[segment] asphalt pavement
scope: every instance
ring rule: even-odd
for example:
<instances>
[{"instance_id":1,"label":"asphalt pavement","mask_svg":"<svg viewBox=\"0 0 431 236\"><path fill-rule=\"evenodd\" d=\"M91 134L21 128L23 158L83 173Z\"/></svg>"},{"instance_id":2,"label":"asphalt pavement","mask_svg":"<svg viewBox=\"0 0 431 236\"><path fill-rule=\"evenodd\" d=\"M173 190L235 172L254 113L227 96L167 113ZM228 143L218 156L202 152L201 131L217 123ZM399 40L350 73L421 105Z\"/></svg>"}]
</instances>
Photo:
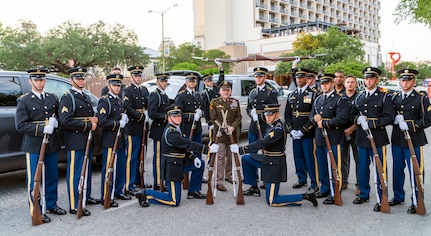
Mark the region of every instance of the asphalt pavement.
<instances>
[{"instance_id":1,"label":"asphalt pavement","mask_svg":"<svg viewBox=\"0 0 431 236\"><path fill-rule=\"evenodd\" d=\"M318 199L319 204L316 208L309 201L304 201L302 207L270 207L266 204L263 189L260 197L245 196L245 205L237 205L233 195L232 185L226 182L227 192L217 191L214 205L206 205L205 200L193 199L186 199L187 192L183 191L180 207L173 207L154 204L147 208L141 208L135 198L129 201L117 200L119 207L105 210L102 205L86 206L92 212L91 216L82 218L78 220L75 215L70 214L59 216L48 214L53 222L32 227L28 206L24 170L0 175L0 235L145 235L368 235L431 235L431 219L428 212L427 216L411 215L406 212L411 203L407 196L405 205L392 207L389 214L373 212L373 208L376 202L376 197L372 174L370 202L357 206L352 203L355 198L354 174L355 163L351 159L350 183L347 190L342 192L343 206L327 205L322 204L323 199ZM288 183L281 183L280 194L304 193L308 188L294 189L290 187L297 181L293 160L291 139L288 138L287 146L288 176ZM59 200L58 205L64 209L69 210L65 178L66 164L60 164ZM93 190L92 197L100 198L100 167L96 167L93 174L92 185ZM146 162L146 179L152 182L151 169L152 144L150 142ZM389 199L393 197L392 184L392 161L390 148L388 145L389 189ZM431 213L431 191L425 185L425 205ZM431 167L431 161L429 157L431 151L430 144L424 147L426 169ZM406 195L410 196L411 192L407 178L405 184ZM240 145L246 143L246 136L242 136ZM206 194L207 184L202 184L202 191ZM426 136L431 137L431 132L428 128ZM243 189L250 187L243 184ZM429 178L428 170L425 180Z\"/></svg>"}]
</instances>

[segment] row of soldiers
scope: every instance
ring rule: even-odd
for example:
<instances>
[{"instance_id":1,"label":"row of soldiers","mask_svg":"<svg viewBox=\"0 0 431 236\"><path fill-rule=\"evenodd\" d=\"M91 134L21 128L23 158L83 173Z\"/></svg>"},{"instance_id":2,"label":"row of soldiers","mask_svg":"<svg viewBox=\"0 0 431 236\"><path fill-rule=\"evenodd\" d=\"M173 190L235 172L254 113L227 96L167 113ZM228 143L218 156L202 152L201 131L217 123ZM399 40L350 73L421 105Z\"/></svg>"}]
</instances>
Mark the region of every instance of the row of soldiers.
<instances>
[{"instance_id":1,"label":"row of soldiers","mask_svg":"<svg viewBox=\"0 0 431 236\"><path fill-rule=\"evenodd\" d=\"M310 177L310 186L307 192L314 192L317 198L325 198L323 204L334 204L334 194L347 188L350 165L350 146L356 163L356 192L357 198L353 200L353 204L362 204L370 201L370 173L374 173L374 180L376 188L377 202L374 207L373 211L381 211L382 197L382 184L387 184L388 179L387 170L387 157L386 146L391 143L393 161L392 176L394 198L389 201L389 206L394 206L404 204L405 198L404 183L405 179L404 168L408 167L412 191L412 203L406 212L415 215L418 199L418 189L421 185L416 180L415 175L423 175L424 171L423 160L423 147L427 142L424 129L431 125L431 107L427 95L417 92L414 88L418 71L413 69L403 69L398 71L401 87L401 91L393 93L382 91L378 86L381 71L374 67L363 68L365 91L357 92L356 78L350 75L346 76L342 71L338 71L334 74L321 74L320 79L320 87L312 87L308 81L314 81L317 73L306 69L297 68L298 58L292 65L292 75L298 88L289 95L285 113L285 122L288 130L293 140L293 149L296 172L298 180L292 187L297 189L306 186ZM331 174L331 165L328 155L329 151L333 153L337 166L338 177ZM374 160L377 154L383 167L384 183L380 183L379 171ZM416 158L419 165L420 173L414 173L412 158ZM336 189L334 183L337 178L341 178L343 184ZM414 153L409 149L407 137L411 137ZM393 126L390 140L386 129L389 124ZM330 151L324 136L326 132L330 142ZM377 153L372 150L375 143Z\"/></svg>"},{"instance_id":2,"label":"row of soldiers","mask_svg":"<svg viewBox=\"0 0 431 236\"><path fill-rule=\"evenodd\" d=\"M16 130L25 134L22 148L27 154L27 177L30 211L33 215L33 181L43 135L49 135L45 161L46 170L45 177L46 209L48 213L63 215L66 211L57 206L57 200L59 135L58 130L59 125L65 129L65 143L68 154L67 172L66 176L71 214L76 214L78 205L78 188L81 170L86 155L91 157L91 151L86 154L86 143L89 132L101 126L103 151L102 182L111 169L108 165L115 154L116 162L115 178L112 195L117 199L130 200L130 195L135 195L143 207L153 202L178 206L180 202L182 173L192 171L187 198L205 199L206 195L200 192L205 164L200 153L218 153L217 189L224 191L223 179L232 183L231 153L248 154L241 157L245 184L252 185L243 194L261 196L257 184L259 167L267 196L267 202L270 206L299 205L302 199L309 200L317 207L316 197L327 197L324 204L333 204L335 191L330 175L326 155L328 151L321 131L327 130L332 149L338 163L342 163L342 145L354 139L358 145L357 172L359 195L354 203L359 204L369 201L369 167L373 154L365 132L369 130L375 136L380 158L386 163L385 145L389 144L385 126L395 123L392 141L394 157L394 198L389 204L398 205L404 203L404 159L412 173L407 145L402 136L403 131L411 134L419 164L422 157L420 150L426 141L423 129L429 126L431 120L429 99L413 90L417 71L408 69L401 71L402 90L410 100L401 100L401 94L391 95L376 89L380 70L370 67L363 70L367 93L352 94L334 90L334 75L324 74L320 77L321 92L315 88L314 82L317 73L307 70L294 68L292 72L298 88L289 97L284 116L285 124L280 120L279 108L276 92L265 85L268 69L259 67L254 69L256 88L250 92L247 111L253 121L249 128L249 145L238 147L239 127L241 118L238 100L231 98L231 84L222 78L219 82L220 90L213 84L211 75L201 77L191 72L186 75L185 89L179 93L174 101L170 101L165 91L169 74L157 74L157 89L150 94L145 87L141 87L143 66L128 67L133 81L130 86L122 88L122 74L108 74L108 92L99 101L97 112L93 111L89 97L84 92L86 68L74 68L68 71L73 88L59 100L55 95L44 91L46 69L29 69L32 92L19 98L16 119ZM307 185L307 173L311 180L311 187L305 194L287 195L278 195L279 184L286 181L287 172L285 146L287 132L293 139L294 158L298 181L293 187L299 188ZM154 145L153 162L153 172L154 185L142 186L142 173L139 169L145 128L149 130ZM206 119L210 129L210 140L216 140L216 131L223 125L225 137L235 133L235 143L222 138L209 146L202 144L200 119L203 115ZM112 193L107 193L102 183L101 199L91 198L91 160L87 165L86 204L99 204ZM197 79L203 79L207 87L202 94L196 93ZM348 166L338 171L347 177ZM119 131L124 128L124 135L116 142ZM415 213L415 204L411 205L408 213ZM50 222L49 217L43 213L43 222ZM226 117L221 114L226 110L233 114ZM380 199L373 210L380 211ZM119 206L112 197L111 207ZM147 127L148 119L152 119L151 127ZM84 217L92 213L84 209ZM363 128L355 131L358 126Z\"/></svg>"}]
</instances>

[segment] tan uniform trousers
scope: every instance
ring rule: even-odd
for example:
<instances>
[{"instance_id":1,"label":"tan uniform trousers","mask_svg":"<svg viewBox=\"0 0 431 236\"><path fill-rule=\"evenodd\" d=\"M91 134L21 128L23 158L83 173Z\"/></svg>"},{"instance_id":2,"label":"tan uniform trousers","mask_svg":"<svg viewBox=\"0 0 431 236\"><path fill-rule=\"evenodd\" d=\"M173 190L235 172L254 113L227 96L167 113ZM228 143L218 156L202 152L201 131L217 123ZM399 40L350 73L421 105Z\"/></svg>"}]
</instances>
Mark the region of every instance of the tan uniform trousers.
<instances>
[{"instance_id":1,"label":"tan uniform trousers","mask_svg":"<svg viewBox=\"0 0 431 236\"><path fill-rule=\"evenodd\" d=\"M230 144L218 143L219 145L219 150L217 154L217 172L216 183L219 184L223 184L224 180L224 179L231 180L232 180L232 154L230 150Z\"/></svg>"}]
</instances>

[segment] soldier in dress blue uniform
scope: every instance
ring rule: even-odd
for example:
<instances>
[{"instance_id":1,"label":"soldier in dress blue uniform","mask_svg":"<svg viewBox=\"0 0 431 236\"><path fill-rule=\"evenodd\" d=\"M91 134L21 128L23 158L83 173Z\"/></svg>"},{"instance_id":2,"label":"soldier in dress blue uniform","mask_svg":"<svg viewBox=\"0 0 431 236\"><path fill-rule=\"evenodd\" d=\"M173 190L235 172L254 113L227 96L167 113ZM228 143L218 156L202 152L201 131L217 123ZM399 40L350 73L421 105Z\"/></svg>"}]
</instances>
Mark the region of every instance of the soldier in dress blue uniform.
<instances>
[{"instance_id":1,"label":"soldier in dress blue uniform","mask_svg":"<svg viewBox=\"0 0 431 236\"><path fill-rule=\"evenodd\" d=\"M407 212L411 214L416 214L416 207L418 194L416 186L418 186L414 176L415 174L412 167L411 156L407 142L405 138L404 132L409 132L416 156L422 176L424 176L424 157L423 146L428 142L424 130L431 125L431 106L427 96L414 90L414 86L416 83L416 76L419 71L412 69L403 69L398 72L400 78L401 92L395 94L393 98L394 103L397 114L395 118L391 139L393 160L393 184L394 198L388 203L392 206L403 204L405 199L404 185L405 177L404 170L407 165L409 172L409 177L412 188L416 190L412 194L412 203Z\"/></svg>"},{"instance_id":2,"label":"soldier in dress blue uniform","mask_svg":"<svg viewBox=\"0 0 431 236\"><path fill-rule=\"evenodd\" d=\"M247 112L251 117L253 122L250 122L250 125L248 133L248 137L249 143L253 143L255 141L260 138L257 124L259 124L260 130L265 133L267 126L263 113L265 104L278 104L277 94L270 87L266 86L265 81L267 77L268 69L261 67L257 67L253 69L253 71L255 76L256 88L252 89L249 94L247 108ZM264 134L262 132L262 137Z\"/></svg>"},{"instance_id":3,"label":"soldier in dress blue uniform","mask_svg":"<svg viewBox=\"0 0 431 236\"><path fill-rule=\"evenodd\" d=\"M83 90L86 83L85 76L87 68L71 68L67 73L69 74L72 88L62 96L59 106L59 114L60 122L65 129L65 145L68 153L67 162L67 171L66 176L70 208L69 213L76 214L78 206L78 190L79 180L84 158L87 140L90 130L95 131L97 127L98 118L94 116L94 111L91 103L91 99ZM87 188L86 193L87 204L101 204L100 200L91 197L91 177L92 169L91 160L88 163ZM92 213L84 208L83 216L88 216ZM92 157L92 150L90 150L88 156Z\"/></svg>"},{"instance_id":4,"label":"soldier in dress blue uniform","mask_svg":"<svg viewBox=\"0 0 431 236\"><path fill-rule=\"evenodd\" d=\"M15 119L15 125L18 132L24 135L21 147L22 151L26 152L27 173L26 174L27 192L30 209L30 214L32 215L34 206L33 201L33 196L34 178L39 158L42 141L45 134L50 136L45 151L44 162L45 170L42 174L45 181L42 183L46 201L45 204L48 213L59 215L63 215L67 212L57 205L58 196L57 192L58 184L58 158L60 146L59 136L57 128L58 126L58 99L56 95L52 93L45 92L44 88L46 81L46 74L48 70L44 68L28 69L29 76L29 82L32 88L31 92L23 95L17 99L17 105ZM48 223L51 221L42 208L42 223ZM44 206L39 203L39 206Z\"/></svg>"},{"instance_id":5,"label":"soldier in dress blue uniform","mask_svg":"<svg viewBox=\"0 0 431 236\"><path fill-rule=\"evenodd\" d=\"M105 177L108 172L109 164L114 157L115 159L114 170L116 174L113 174L115 185L110 188L114 191L114 197L118 199L127 200L131 200L131 197L124 194L123 190L125 185L126 169L125 142L125 137L122 133L118 141L117 148L115 151L116 157L112 156L114 144L115 142L118 130L124 128L128 122L128 118L126 114L124 114L124 110L121 98L119 96L121 89L123 76L119 74L112 74L105 77L108 81L108 93L100 98L97 108L97 114L99 127L103 128L102 135L103 159L101 177L101 200L103 203L105 195L111 197L111 193L105 193ZM118 207L118 203L111 199L111 207Z\"/></svg>"},{"instance_id":6,"label":"soldier in dress blue uniform","mask_svg":"<svg viewBox=\"0 0 431 236\"><path fill-rule=\"evenodd\" d=\"M327 157L328 150L323 136L322 129L326 129L336 163L340 163L342 146L344 143L344 134L343 129L348 121L351 109L350 105L345 97L341 96L335 92L333 80L335 76L332 74L323 74L320 78L322 94L316 98L310 116L310 120L317 126L315 130L316 153L318 164L319 179L321 184L320 190L316 195L317 198L329 197L322 202L325 204L334 204L334 199L335 191L341 191L341 189L335 189L334 180L331 184L330 182L329 174L332 174L328 170L329 163ZM339 173L341 173L341 168L337 168ZM336 180L336 176L332 176L332 179Z\"/></svg>"},{"instance_id":7,"label":"soldier in dress blue uniform","mask_svg":"<svg viewBox=\"0 0 431 236\"><path fill-rule=\"evenodd\" d=\"M143 207L148 207L149 203L162 204L173 206L179 206L181 199L181 182L183 178L183 173L187 173L190 171L200 178L196 181L191 180L188 190L187 198L191 199L195 198L200 199L205 199L207 195L200 193L201 181L204 170L205 162L191 153L191 151L198 152L196 153L206 152L210 149L211 154L218 151L218 145L213 143L210 148L207 146L197 142L191 141L185 138L180 128L182 121L182 114L181 107L173 104L166 108L166 113L168 121L169 122L163 133L162 142L163 164L163 176L167 183L166 185L168 192L165 193L153 190L142 190L136 194L140 205Z\"/></svg>"},{"instance_id":8,"label":"soldier in dress blue uniform","mask_svg":"<svg viewBox=\"0 0 431 236\"><path fill-rule=\"evenodd\" d=\"M152 120L149 137L153 139L153 168L154 190L159 190L161 184L163 180L161 174L161 162L162 164L161 145L162 135L165 128L168 122L165 109L170 105L170 101L165 91L168 83L169 75L164 73L156 74L157 81L156 79L157 88L154 91L150 93L148 100L148 112L149 116Z\"/></svg>"},{"instance_id":9,"label":"soldier in dress blue uniform","mask_svg":"<svg viewBox=\"0 0 431 236\"><path fill-rule=\"evenodd\" d=\"M181 131L185 134L186 138L189 138L193 126L195 126L193 133L192 141L202 143L202 126L201 121L202 113L201 106L202 104L200 95L196 88L198 80L200 79L198 74L194 72L185 72L186 83L185 81L186 88L179 93L175 99L175 105L182 107L182 116ZM201 159L202 153L194 153L197 157ZM197 177L192 174L191 181L195 181ZM200 180L202 182L202 176Z\"/></svg>"},{"instance_id":10,"label":"soldier in dress blue uniform","mask_svg":"<svg viewBox=\"0 0 431 236\"><path fill-rule=\"evenodd\" d=\"M316 97L315 92L307 86L307 73L300 68L297 68L295 75L297 89L290 94L287 101L284 117L287 130L293 139L293 146L294 160L298 181L291 187L296 188L300 188L307 185L307 173L310 178L311 184L309 191L315 192L318 191L318 185L316 175L317 171L316 169L315 160L313 152L314 148L314 132L315 134L314 126L309 119L313 103Z\"/></svg>"},{"instance_id":11,"label":"soldier in dress blue uniform","mask_svg":"<svg viewBox=\"0 0 431 236\"><path fill-rule=\"evenodd\" d=\"M142 139L144 124L148 123L148 114L146 110L147 108L149 92L145 86L140 85L142 81L144 66L132 66L127 69L131 75L131 84L123 89L123 101L127 116L129 117L129 122L125 128L125 133L127 136L126 142L127 150L126 181L125 185L126 193L134 195L134 189L140 185L140 181L141 179L139 170L140 158L140 152L142 144ZM152 187L151 185L146 187Z\"/></svg>"},{"instance_id":12,"label":"soldier in dress blue uniform","mask_svg":"<svg viewBox=\"0 0 431 236\"><path fill-rule=\"evenodd\" d=\"M263 138L243 147L239 148L237 144L230 144L231 152L238 153L242 155L242 162L245 184L250 184L251 186L248 190L244 191L244 195L253 195L260 196L260 191L257 185L257 177L255 168L261 168L262 172L262 179L266 184L266 201L269 206L300 206L303 199L311 201L315 207L317 203L314 193L304 194L279 195L280 182L287 182L287 168L285 151L287 134L285 126L280 119L279 104L265 104L264 113L268 127ZM254 153L263 148L263 154L243 154L248 153Z\"/></svg>"},{"instance_id":13,"label":"soldier in dress blue uniform","mask_svg":"<svg viewBox=\"0 0 431 236\"><path fill-rule=\"evenodd\" d=\"M307 75L307 84L315 93L319 95L322 91L321 85L321 81L319 79L319 81L317 80L318 76L318 73L314 71L306 69Z\"/></svg>"},{"instance_id":14,"label":"soldier in dress blue uniform","mask_svg":"<svg viewBox=\"0 0 431 236\"><path fill-rule=\"evenodd\" d=\"M354 102L354 106L357 116L355 119L356 123L362 127L357 129L356 137L356 141L358 148L358 171L360 195L352 202L355 204L361 204L369 201L370 185L370 164L374 162L374 154L371 147L370 141L368 140L366 130L371 130L383 168L386 166L386 145L390 143L386 130L386 126L393 123L395 112L392 99L390 94L380 91L377 85L381 72L378 68L372 67L363 68L364 82L366 87L365 91L358 95ZM381 188L377 188L379 198L373 210L380 212ZM377 170L374 166L373 170L376 182L380 185L380 180L377 176ZM384 168L384 176L387 176L386 168Z\"/></svg>"}]
</instances>

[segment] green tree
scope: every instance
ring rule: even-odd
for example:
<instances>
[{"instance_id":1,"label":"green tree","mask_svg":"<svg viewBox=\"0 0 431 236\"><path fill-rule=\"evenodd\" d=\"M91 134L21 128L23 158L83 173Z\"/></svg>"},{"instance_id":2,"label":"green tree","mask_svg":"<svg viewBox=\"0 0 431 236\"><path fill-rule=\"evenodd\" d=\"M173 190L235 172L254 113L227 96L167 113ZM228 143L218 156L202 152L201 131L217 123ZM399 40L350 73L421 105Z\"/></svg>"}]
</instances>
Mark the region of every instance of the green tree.
<instances>
[{"instance_id":1,"label":"green tree","mask_svg":"<svg viewBox=\"0 0 431 236\"><path fill-rule=\"evenodd\" d=\"M431 1L427 0L400 0L395 10L395 14L396 18L395 22L398 24L402 21L409 19L411 23L422 23L431 28Z\"/></svg>"},{"instance_id":2,"label":"green tree","mask_svg":"<svg viewBox=\"0 0 431 236\"><path fill-rule=\"evenodd\" d=\"M315 54L327 53L327 55L313 59L302 60L298 65L300 67L309 69L318 72L326 71L326 68L334 64L338 67L346 63L351 65L357 63L358 65L353 68L359 68L365 64L362 63L365 53L362 49L363 45L359 38L346 35L345 33L340 31L336 27L332 27L325 33L314 35L311 34L301 33L293 43L294 53L284 54L281 56L305 56ZM292 62L282 62L277 64L275 75L286 75L290 74ZM352 71L352 74L358 75L358 73L361 73L362 68L358 71Z\"/></svg>"},{"instance_id":3,"label":"green tree","mask_svg":"<svg viewBox=\"0 0 431 236\"><path fill-rule=\"evenodd\" d=\"M142 49L138 44L137 35L123 26L118 24L112 27L100 21L85 28L82 24L68 21L49 31L45 37L41 36L39 32L31 28L13 28L7 27L0 30L0 62L4 64L5 69L14 70L23 70L37 66L45 66L59 72L64 73L70 68L69 60L73 60L73 66L90 67L102 68L107 71L114 66L119 65L128 65L137 64L144 65L148 63L149 59L148 55L144 54Z\"/></svg>"},{"instance_id":4,"label":"green tree","mask_svg":"<svg viewBox=\"0 0 431 236\"><path fill-rule=\"evenodd\" d=\"M167 70L195 70L203 74L208 74L210 73L215 74L219 74L218 69L216 64L214 61L215 58L227 58L231 57L219 49L211 50L204 52L199 46L189 43L185 43L178 46L177 48L173 47L171 49L171 57L167 59ZM224 70L227 72L231 70L231 64L224 64ZM190 65L192 64L196 66L196 67ZM191 69L192 67L197 69Z\"/></svg>"}]
</instances>

